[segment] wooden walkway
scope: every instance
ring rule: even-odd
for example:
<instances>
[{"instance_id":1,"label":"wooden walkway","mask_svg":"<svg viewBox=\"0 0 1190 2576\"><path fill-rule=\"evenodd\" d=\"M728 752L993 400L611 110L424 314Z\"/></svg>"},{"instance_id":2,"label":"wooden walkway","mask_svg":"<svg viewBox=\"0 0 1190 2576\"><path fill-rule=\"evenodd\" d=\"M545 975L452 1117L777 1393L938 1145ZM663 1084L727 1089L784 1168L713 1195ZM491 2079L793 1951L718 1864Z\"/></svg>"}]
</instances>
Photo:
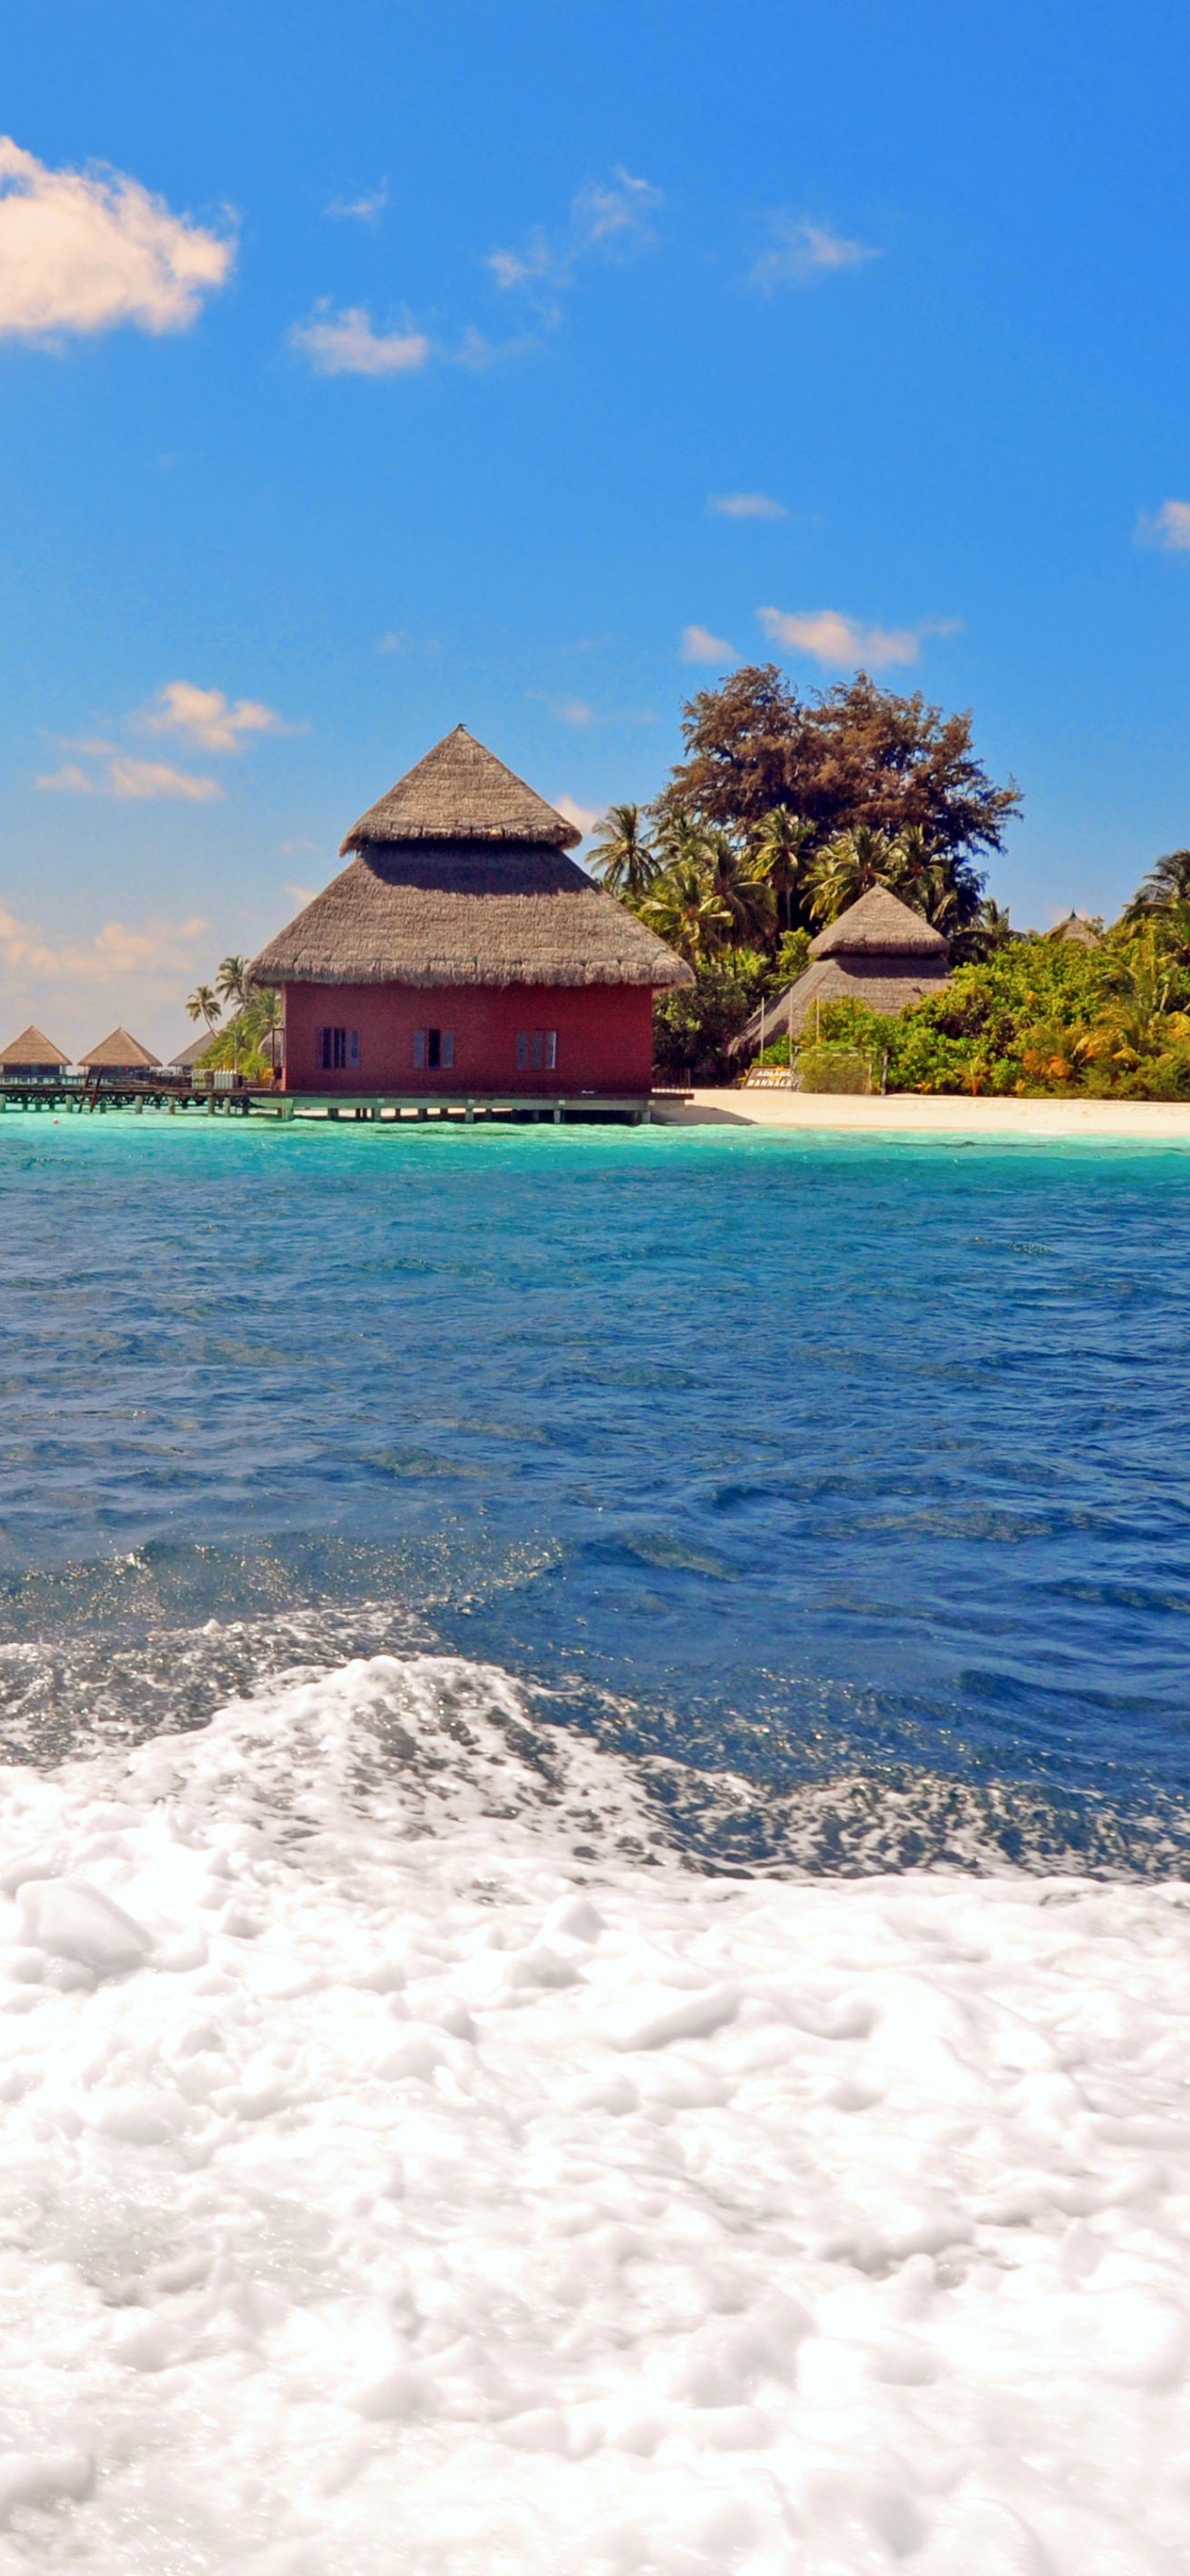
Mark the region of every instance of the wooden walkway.
<instances>
[{"instance_id":1,"label":"wooden walkway","mask_svg":"<svg viewBox=\"0 0 1190 2576\"><path fill-rule=\"evenodd\" d=\"M509 1093L444 1095L437 1093L327 1095L241 1089L214 1090L168 1074L148 1074L124 1080L75 1076L33 1081L0 1078L0 1113L102 1114L112 1110L164 1110L172 1114L269 1118L284 1123L295 1121L386 1123L452 1122L469 1126L486 1123L648 1123L653 1113L650 1096L584 1094L567 1098Z\"/></svg>"}]
</instances>

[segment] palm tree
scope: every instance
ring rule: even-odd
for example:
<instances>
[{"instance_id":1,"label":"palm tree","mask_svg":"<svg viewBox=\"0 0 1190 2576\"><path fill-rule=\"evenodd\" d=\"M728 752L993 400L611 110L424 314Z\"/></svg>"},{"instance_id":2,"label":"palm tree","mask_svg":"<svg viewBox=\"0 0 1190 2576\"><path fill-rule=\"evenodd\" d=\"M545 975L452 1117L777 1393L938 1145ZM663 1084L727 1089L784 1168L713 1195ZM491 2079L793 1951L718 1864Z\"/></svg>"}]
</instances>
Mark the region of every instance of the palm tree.
<instances>
[{"instance_id":1,"label":"palm tree","mask_svg":"<svg viewBox=\"0 0 1190 2576\"><path fill-rule=\"evenodd\" d=\"M220 965L216 977L217 990L226 1002L235 1004L238 1009L243 1009L247 1004L251 990L247 959L239 955L228 955Z\"/></svg>"},{"instance_id":2,"label":"palm tree","mask_svg":"<svg viewBox=\"0 0 1190 2576\"><path fill-rule=\"evenodd\" d=\"M712 884L707 871L693 854L678 855L659 873L639 907L641 917L691 964L707 963L721 945L732 923L728 906Z\"/></svg>"},{"instance_id":3,"label":"palm tree","mask_svg":"<svg viewBox=\"0 0 1190 2576\"><path fill-rule=\"evenodd\" d=\"M186 1007L193 1021L204 1020L209 1031L213 1032L222 1015L222 1009L218 996L209 984L199 984L188 999Z\"/></svg>"},{"instance_id":4,"label":"palm tree","mask_svg":"<svg viewBox=\"0 0 1190 2576\"><path fill-rule=\"evenodd\" d=\"M599 871L607 890L635 906L646 895L659 870L659 857L642 823L640 807L630 802L611 805L604 819L601 838L590 853L591 862Z\"/></svg>"},{"instance_id":5,"label":"palm tree","mask_svg":"<svg viewBox=\"0 0 1190 2576\"><path fill-rule=\"evenodd\" d=\"M862 823L837 835L816 853L805 870L805 888L811 918L825 926L873 887L884 886L895 892L904 878L904 863L900 847L887 833Z\"/></svg>"},{"instance_id":6,"label":"palm tree","mask_svg":"<svg viewBox=\"0 0 1190 2576\"><path fill-rule=\"evenodd\" d=\"M1190 901L1190 850L1179 849L1158 859L1142 883L1125 916L1130 922L1142 919L1153 912L1164 912L1176 905Z\"/></svg>"},{"instance_id":7,"label":"palm tree","mask_svg":"<svg viewBox=\"0 0 1190 2576\"><path fill-rule=\"evenodd\" d=\"M1137 1059L1160 1044L1161 1032L1158 1026L1166 1012L1170 988L1170 960L1162 952L1151 925L1109 965L1106 981L1110 998L1102 1019L1117 1037L1125 1054Z\"/></svg>"},{"instance_id":8,"label":"palm tree","mask_svg":"<svg viewBox=\"0 0 1190 2576\"><path fill-rule=\"evenodd\" d=\"M786 807L775 807L762 820L754 846L755 872L766 879L777 898L779 926L785 931L794 928L795 897L802 879L806 844L812 836L813 826Z\"/></svg>"},{"instance_id":9,"label":"palm tree","mask_svg":"<svg viewBox=\"0 0 1190 2576\"><path fill-rule=\"evenodd\" d=\"M698 850L712 889L726 909L730 921L732 945L769 945L775 926L775 903L773 889L764 875L757 871L750 852L743 852L724 829L707 828L698 835Z\"/></svg>"}]
</instances>

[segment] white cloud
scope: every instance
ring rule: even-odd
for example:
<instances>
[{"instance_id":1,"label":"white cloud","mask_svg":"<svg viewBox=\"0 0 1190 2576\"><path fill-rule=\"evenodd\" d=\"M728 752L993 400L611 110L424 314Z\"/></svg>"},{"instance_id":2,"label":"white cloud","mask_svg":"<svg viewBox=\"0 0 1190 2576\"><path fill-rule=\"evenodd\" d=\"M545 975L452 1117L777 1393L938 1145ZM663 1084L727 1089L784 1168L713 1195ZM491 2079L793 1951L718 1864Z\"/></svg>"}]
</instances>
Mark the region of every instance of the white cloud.
<instances>
[{"instance_id":1,"label":"white cloud","mask_svg":"<svg viewBox=\"0 0 1190 2576\"><path fill-rule=\"evenodd\" d=\"M233 752L242 749L246 736L283 733L296 730L265 704L244 699L231 703L223 692L179 680L166 684L157 694L154 704L135 720L143 730L153 733L175 732L207 752Z\"/></svg>"},{"instance_id":2,"label":"white cloud","mask_svg":"<svg viewBox=\"0 0 1190 2576\"><path fill-rule=\"evenodd\" d=\"M0 137L0 333L47 342L64 333L95 333L129 323L153 334L185 329L197 319L204 296L224 284L234 263L234 243L179 217L131 177L100 167L85 172L49 169L7 137Z\"/></svg>"},{"instance_id":3,"label":"white cloud","mask_svg":"<svg viewBox=\"0 0 1190 2576\"><path fill-rule=\"evenodd\" d=\"M555 235L537 226L520 251L496 250L486 261L500 289L549 286L557 290L570 285L578 262L597 249L624 252L652 240L652 216L664 201L660 189L617 166L610 182L593 183L580 190L572 200L567 227Z\"/></svg>"},{"instance_id":4,"label":"white cloud","mask_svg":"<svg viewBox=\"0 0 1190 2576\"><path fill-rule=\"evenodd\" d=\"M392 629L379 639L376 648L378 652L387 655L425 657L437 655L443 649L440 639L432 636L420 639L404 630Z\"/></svg>"},{"instance_id":5,"label":"white cloud","mask_svg":"<svg viewBox=\"0 0 1190 2576\"><path fill-rule=\"evenodd\" d=\"M590 703L575 697L549 701L550 711L558 721L580 728L588 726L594 721L594 710Z\"/></svg>"},{"instance_id":6,"label":"white cloud","mask_svg":"<svg viewBox=\"0 0 1190 2576\"><path fill-rule=\"evenodd\" d=\"M306 887L298 883L287 882L282 890L303 909L316 899L317 890Z\"/></svg>"},{"instance_id":7,"label":"white cloud","mask_svg":"<svg viewBox=\"0 0 1190 2576\"><path fill-rule=\"evenodd\" d=\"M770 641L790 651L804 654L828 668L863 666L873 669L916 663L922 639L926 634L953 631L953 622L932 622L915 629L866 626L836 610L788 613L769 606L757 612L762 629Z\"/></svg>"},{"instance_id":8,"label":"white cloud","mask_svg":"<svg viewBox=\"0 0 1190 2576\"><path fill-rule=\"evenodd\" d=\"M591 835L600 819L600 809L590 809L567 795L560 795L552 800L556 810L587 838Z\"/></svg>"},{"instance_id":9,"label":"white cloud","mask_svg":"<svg viewBox=\"0 0 1190 2576\"><path fill-rule=\"evenodd\" d=\"M1142 517L1138 533L1148 542L1172 552L1190 552L1190 502L1169 498L1153 517Z\"/></svg>"},{"instance_id":10,"label":"white cloud","mask_svg":"<svg viewBox=\"0 0 1190 2576\"><path fill-rule=\"evenodd\" d=\"M37 926L22 922L0 901L0 963L14 972L53 975L61 981L87 983L131 976L154 976L168 971L187 972L193 964L196 944L210 927L205 917L195 916L180 924L151 920L136 929L116 921L108 922L88 940L53 947Z\"/></svg>"},{"instance_id":11,"label":"white cloud","mask_svg":"<svg viewBox=\"0 0 1190 2576\"><path fill-rule=\"evenodd\" d=\"M709 513L737 520L774 520L784 518L787 514L785 507L772 497L760 492L742 492L709 496L706 506Z\"/></svg>"},{"instance_id":12,"label":"white cloud","mask_svg":"<svg viewBox=\"0 0 1190 2576\"><path fill-rule=\"evenodd\" d=\"M428 336L413 330L384 333L375 331L366 308L354 307L336 313L324 302L317 305L313 316L307 323L293 326L288 334L289 344L307 356L316 373L327 375L352 374L378 378L416 371L426 364L432 351Z\"/></svg>"},{"instance_id":13,"label":"white cloud","mask_svg":"<svg viewBox=\"0 0 1190 2576\"><path fill-rule=\"evenodd\" d=\"M684 627L681 642L681 659L692 664L725 666L738 664L740 657L728 641L716 636L707 628L697 623Z\"/></svg>"},{"instance_id":14,"label":"white cloud","mask_svg":"<svg viewBox=\"0 0 1190 2576\"><path fill-rule=\"evenodd\" d=\"M492 342L472 324L466 330L458 347L446 353L449 363L465 367L473 372L484 372L511 359L516 359L540 347L540 337L534 332L524 333L500 342Z\"/></svg>"},{"instance_id":15,"label":"white cloud","mask_svg":"<svg viewBox=\"0 0 1190 2576\"><path fill-rule=\"evenodd\" d=\"M169 763L131 758L120 755L109 763L107 792L116 798L143 801L167 800L206 802L222 798L223 790L216 780L186 772Z\"/></svg>"},{"instance_id":16,"label":"white cloud","mask_svg":"<svg viewBox=\"0 0 1190 2576\"><path fill-rule=\"evenodd\" d=\"M781 211L770 217L772 238L768 249L756 260L749 274L749 283L767 294L786 284L804 284L816 277L857 266L881 255L876 248L832 232L829 228Z\"/></svg>"},{"instance_id":17,"label":"white cloud","mask_svg":"<svg viewBox=\"0 0 1190 2576\"><path fill-rule=\"evenodd\" d=\"M39 789L82 794L92 794L98 792L94 779L76 762L63 762L55 772L37 775L35 783Z\"/></svg>"},{"instance_id":18,"label":"white cloud","mask_svg":"<svg viewBox=\"0 0 1190 2576\"><path fill-rule=\"evenodd\" d=\"M181 801L203 803L220 799L224 792L218 781L182 770L171 763L132 758L112 746L90 744L86 747L93 758L102 755L99 766L88 773L77 762L65 761L56 771L36 777L38 789L76 794L105 796L124 801Z\"/></svg>"},{"instance_id":19,"label":"white cloud","mask_svg":"<svg viewBox=\"0 0 1190 2576\"><path fill-rule=\"evenodd\" d=\"M324 210L329 218L356 220L370 224L376 224L389 203L389 184L386 177L374 190L362 192L358 197L331 201Z\"/></svg>"}]
</instances>

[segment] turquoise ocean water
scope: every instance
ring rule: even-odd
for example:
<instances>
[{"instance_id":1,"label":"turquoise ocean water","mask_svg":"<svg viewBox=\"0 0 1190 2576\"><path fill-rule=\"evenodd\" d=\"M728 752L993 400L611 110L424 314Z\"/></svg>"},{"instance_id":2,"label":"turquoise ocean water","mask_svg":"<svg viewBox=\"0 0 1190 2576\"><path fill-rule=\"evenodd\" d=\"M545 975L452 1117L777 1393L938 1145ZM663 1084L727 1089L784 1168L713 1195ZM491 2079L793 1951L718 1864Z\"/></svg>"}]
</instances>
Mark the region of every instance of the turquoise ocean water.
<instances>
[{"instance_id":1,"label":"turquoise ocean water","mask_svg":"<svg viewBox=\"0 0 1190 2576\"><path fill-rule=\"evenodd\" d=\"M42 1761L111 1734L193 1724L260 1676L428 1642L506 1668L530 1686L543 1716L589 1730L638 1761L665 1830L702 1866L848 1868L935 1861L1143 1871L1190 1868L1190 1151L704 1131L290 1129L119 1115L87 1120L11 1115L0 1124L0 1725L9 1759Z\"/></svg>"}]
</instances>

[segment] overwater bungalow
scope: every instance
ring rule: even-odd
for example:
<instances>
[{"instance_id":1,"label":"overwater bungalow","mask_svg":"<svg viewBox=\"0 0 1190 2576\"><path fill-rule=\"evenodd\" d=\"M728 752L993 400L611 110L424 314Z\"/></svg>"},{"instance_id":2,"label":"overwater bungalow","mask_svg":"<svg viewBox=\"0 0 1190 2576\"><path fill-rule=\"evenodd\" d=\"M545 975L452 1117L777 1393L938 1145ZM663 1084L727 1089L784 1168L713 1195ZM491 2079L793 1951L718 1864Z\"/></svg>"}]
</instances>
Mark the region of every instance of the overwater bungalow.
<instances>
[{"instance_id":1,"label":"overwater bungalow","mask_svg":"<svg viewBox=\"0 0 1190 2576\"><path fill-rule=\"evenodd\" d=\"M171 1073L193 1073L206 1051L214 1042L215 1032L205 1027L200 1036L195 1037L167 1060L166 1069Z\"/></svg>"},{"instance_id":2,"label":"overwater bungalow","mask_svg":"<svg viewBox=\"0 0 1190 2576\"><path fill-rule=\"evenodd\" d=\"M30 1024L8 1045L0 1051L0 1076L15 1080L61 1080L68 1068L71 1059L34 1025Z\"/></svg>"},{"instance_id":3,"label":"overwater bungalow","mask_svg":"<svg viewBox=\"0 0 1190 2576\"><path fill-rule=\"evenodd\" d=\"M690 968L567 855L582 837L576 828L459 725L350 828L340 850L351 862L253 961L252 979L281 991L283 1006L282 1083L288 1092L365 1093L642 1094L652 1086L652 994L694 981Z\"/></svg>"},{"instance_id":4,"label":"overwater bungalow","mask_svg":"<svg viewBox=\"0 0 1190 2576\"><path fill-rule=\"evenodd\" d=\"M161 1060L123 1028L119 1027L95 1047L81 1057L80 1061L85 1072L104 1078L129 1078L159 1069Z\"/></svg>"},{"instance_id":5,"label":"overwater bungalow","mask_svg":"<svg viewBox=\"0 0 1190 2576\"><path fill-rule=\"evenodd\" d=\"M800 1037L816 1011L827 1004L850 998L881 1014L894 1015L946 984L949 970L949 941L919 914L882 887L871 888L810 942L810 964L803 974L776 999L754 1012L732 1045L731 1054L744 1058L755 1053L764 1038Z\"/></svg>"}]
</instances>

